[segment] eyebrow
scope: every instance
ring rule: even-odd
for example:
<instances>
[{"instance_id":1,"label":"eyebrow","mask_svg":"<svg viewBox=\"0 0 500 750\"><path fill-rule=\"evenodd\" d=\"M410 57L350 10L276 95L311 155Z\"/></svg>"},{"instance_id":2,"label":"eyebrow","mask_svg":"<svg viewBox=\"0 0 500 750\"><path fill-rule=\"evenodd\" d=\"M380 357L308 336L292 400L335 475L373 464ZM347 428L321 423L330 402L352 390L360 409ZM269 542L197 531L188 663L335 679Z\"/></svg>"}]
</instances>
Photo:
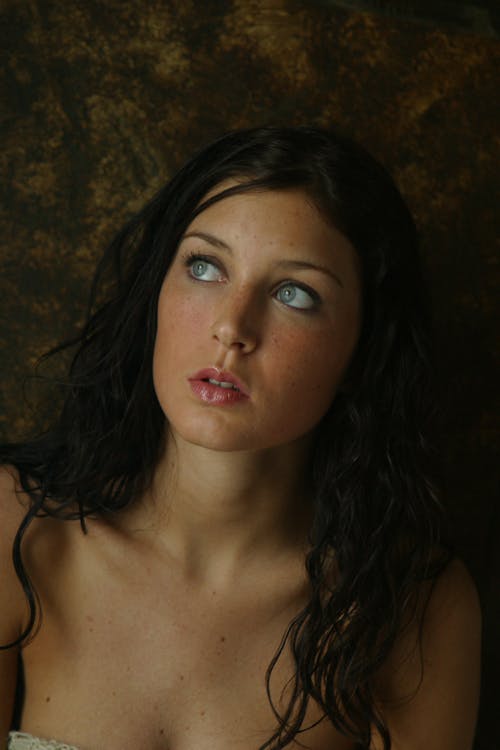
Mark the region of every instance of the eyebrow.
<instances>
[{"instance_id":1,"label":"eyebrow","mask_svg":"<svg viewBox=\"0 0 500 750\"><path fill-rule=\"evenodd\" d=\"M307 270L315 270L323 273L329 276L343 289L344 285L338 275L328 268L324 266L306 261L298 260L287 260L285 259L278 262L275 266L283 268L291 268ZM222 240L208 233L202 232L194 231L184 234L180 241L182 241L191 237L195 237L203 240L213 246L226 251L232 255L232 248Z\"/></svg>"},{"instance_id":2,"label":"eyebrow","mask_svg":"<svg viewBox=\"0 0 500 750\"><path fill-rule=\"evenodd\" d=\"M181 241L191 237L199 238L214 246L225 250L232 254L232 250L231 247L221 240L210 234L203 232L194 231L187 233L182 236Z\"/></svg>"}]
</instances>

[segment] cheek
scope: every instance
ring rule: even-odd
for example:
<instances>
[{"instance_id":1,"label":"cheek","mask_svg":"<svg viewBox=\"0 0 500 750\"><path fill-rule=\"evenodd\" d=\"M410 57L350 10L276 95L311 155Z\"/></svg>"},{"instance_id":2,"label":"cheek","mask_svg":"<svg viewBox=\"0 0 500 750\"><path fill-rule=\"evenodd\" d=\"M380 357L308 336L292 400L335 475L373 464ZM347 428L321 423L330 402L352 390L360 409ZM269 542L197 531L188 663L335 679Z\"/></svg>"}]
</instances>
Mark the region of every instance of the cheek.
<instances>
[{"instance_id":1,"label":"cheek","mask_svg":"<svg viewBox=\"0 0 500 750\"><path fill-rule=\"evenodd\" d=\"M287 336L274 338L274 371L270 374L276 389L274 396L281 402L281 410L287 418L292 418L306 427L311 427L319 421L332 404L352 355L356 341L355 335L346 336L336 335L329 328L322 331L317 331L312 334L304 332L290 332Z\"/></svg>"},{"instance_id":2,"label":"cheek","mask_svg":"<svg viewBox=\"0 0 500 750\"><path fill-rule=\"evenodd\" d=\"M283 368L283 382L287 383L292 387L303 388L306 383L308 392L318 392L334 388L341 378L350 360L354 342L332 334L331 328L310 335L302 333L291 333L284 338L274 340L274 349L276 356L276 362L281 364Z\"/></svg>"},{"instance_id":3,"label":"cheek","mask_svg":"<svg viewBox=\"0 0 500 750\"><path fill-rule=\"evenodd\" d=\"M157 330L155 346L155 356L159 356L161 352L174 351L176 360L186 349L193 337L200 329L203 323L203 306L198 303L195 297L186 294L178 295L173 292L165 290L159 300Z\"/></svg>"},{"instance_id":4,"label":"cheek","mask_svg":"<svg viewBox=\"0 0 500 750\"><path fill-rule=\"evenodd\" d=\"M269 361L265 380L267 388L265 397L259 405L256 429L260 428L273 444L285 443L311 433L328 410L334 398L339 380L339 368L322 354L320 343L314 337L291 334L285 337L274 337L273 343L274 355L272 361Z\"/></svg>"}]
</instances>

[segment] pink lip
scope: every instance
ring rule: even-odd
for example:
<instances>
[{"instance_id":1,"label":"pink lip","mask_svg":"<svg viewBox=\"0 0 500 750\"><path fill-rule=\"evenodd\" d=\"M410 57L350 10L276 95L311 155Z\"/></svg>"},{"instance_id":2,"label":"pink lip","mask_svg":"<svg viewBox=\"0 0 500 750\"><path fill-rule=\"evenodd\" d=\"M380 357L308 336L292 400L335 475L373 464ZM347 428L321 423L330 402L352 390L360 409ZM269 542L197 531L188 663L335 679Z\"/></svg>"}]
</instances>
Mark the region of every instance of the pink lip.
<instances>
[{"instance_id":1,"label":"pink lip","mask_svg":"<svg viewBox=\"0 0 500 750\"><path fill-rule=\"evenodd\" d=\"M206 403L220 405L240 402L249 398L249 394L247 389L241 381L229 372L220 370L217 368L212 367L201 370L188 378L192 390L200 399ZM228 382L235 386L238 390L224 388L208 382L208 379L214 379L220 382Z\"/></svg>"}]
</instances>

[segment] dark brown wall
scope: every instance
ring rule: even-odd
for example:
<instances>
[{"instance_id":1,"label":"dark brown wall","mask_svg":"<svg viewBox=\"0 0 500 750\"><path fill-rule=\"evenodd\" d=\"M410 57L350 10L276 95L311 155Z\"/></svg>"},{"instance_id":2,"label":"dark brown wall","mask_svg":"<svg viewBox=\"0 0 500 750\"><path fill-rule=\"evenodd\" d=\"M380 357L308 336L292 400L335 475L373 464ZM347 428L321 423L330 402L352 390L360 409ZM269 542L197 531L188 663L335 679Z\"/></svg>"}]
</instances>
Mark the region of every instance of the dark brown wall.
<instances>
[{"instance_id":1,"label":"dark brown wall","mask_svg":"<svg viewBox=\"0 0 500 750\"><path fill-rule=\"evenodd\" d=\"M5 59L0 75L5 104L0 160L4 169L0 289L2 397L0 408L0 429L4 437L22 435L34 422L23 402L20 383L37 356L81 322L93 265L115 229L159 187L192 150L227 129L261 123L337 123L372 150L393 171L419 222L435 306L440 359L439 372L447 421L445 440L446 499L462 553L478 582L485 612L485 686L477 750L492 750L497 744L493 720L500 657L498 584L500 569L496 458L500 442L495 420L494 340L497 207L499 139L498 80L500 45L498 39L366 12L353 12L334 3L285 0L218 2L214 0L118 0L74 2L63 0L4 0Z\"/></svg>"}]
</instances>

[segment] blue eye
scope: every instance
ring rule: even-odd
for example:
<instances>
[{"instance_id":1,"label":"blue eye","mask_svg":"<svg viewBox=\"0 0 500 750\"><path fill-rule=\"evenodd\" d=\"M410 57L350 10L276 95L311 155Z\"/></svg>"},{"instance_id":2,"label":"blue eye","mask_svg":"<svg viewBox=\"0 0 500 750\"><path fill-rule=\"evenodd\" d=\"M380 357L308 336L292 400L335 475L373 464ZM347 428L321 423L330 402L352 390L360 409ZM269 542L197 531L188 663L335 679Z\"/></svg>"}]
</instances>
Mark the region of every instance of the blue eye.
<instances>
[{"instance_id":1,"label":"blue eye","mask_svg":"<svg viewBox=\"0 0 500 750\"><path fill-rule=\"evenodd\" d=\"M209 282L214 281L219 281L221 278L221 274L217 266L208 260L200 256L195 256L187 259L187 264L190 275L195 279Z\"/></svg>"},{"instance_id":2,"label":"blue eye","mask_svg":"<svg viewBox=\"0 0 500 750\"><path fill-rule=\"evenodd\" d=\"M297 285L292 283L287 283L280 287L276 293L277 299L288 306L298 309L309 310L317 306L318 300L317 296Z\"/></svg>"}]
</instances>

